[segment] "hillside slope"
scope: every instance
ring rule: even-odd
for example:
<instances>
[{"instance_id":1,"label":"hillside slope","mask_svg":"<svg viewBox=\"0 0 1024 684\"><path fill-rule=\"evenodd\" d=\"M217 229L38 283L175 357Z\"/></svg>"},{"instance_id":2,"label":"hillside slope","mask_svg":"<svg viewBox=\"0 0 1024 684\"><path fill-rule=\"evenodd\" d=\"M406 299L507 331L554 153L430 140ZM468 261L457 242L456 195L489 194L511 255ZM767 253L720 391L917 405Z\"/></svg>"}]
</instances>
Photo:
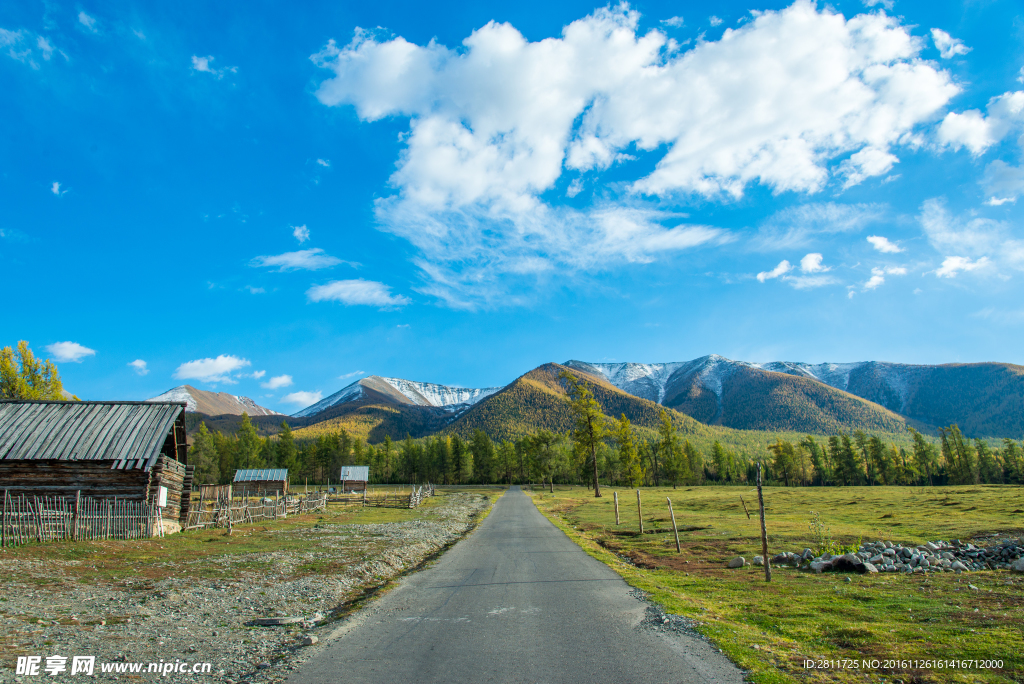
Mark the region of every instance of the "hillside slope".
<instances>
[{"instance_id":1,"label":"hillside slope","mask_svg":"<svg viewBox=\"0 0 1024 684\"><path fill-rule=\"evenodd\" d=\"M567 365L608 379L627 392L636 393L692 417L705 424L748 430L791 431L819 434L833 434L841 430L863 430L871 432L898 432L905 429L905 420L890 410L809 377L765 370L744 362L736 362L717 355L711 355L687 362L660 364L592 364L571 360Z\"/></svg>"},{"instance_id":2,"label":"hillside slope","mask_svg":"<svg viewBox=\"0 0 1024 684\"><path fill-rule=\"evenodd\" d=\"M467 438L478 428L496 440L514 440L542 429L561 433L572 429L573 421L568 398L558 375L562 370L570 370L591 390L607 416L617 417L624 413L637 428L652 430L657 428L663 408L654 402L634 396L614 386L602 377L554 363L547 363L520 377L498 392L484 399L450 423L445 430ZM711 432L708 427L689 417L668 409L674 424L684 434L702 435Z\"/></svg>"}]
</instances>

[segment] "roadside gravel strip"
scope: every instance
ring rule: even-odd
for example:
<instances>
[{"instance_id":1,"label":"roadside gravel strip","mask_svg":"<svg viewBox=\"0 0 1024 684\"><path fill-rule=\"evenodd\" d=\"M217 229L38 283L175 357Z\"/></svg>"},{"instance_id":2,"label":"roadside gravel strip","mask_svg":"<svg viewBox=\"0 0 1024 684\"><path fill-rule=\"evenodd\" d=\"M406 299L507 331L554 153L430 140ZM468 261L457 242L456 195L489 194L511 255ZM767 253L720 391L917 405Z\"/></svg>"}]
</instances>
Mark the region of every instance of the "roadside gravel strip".
<instances>
[{"instance_id":1,"label":"roadside gravel strip","mask_svg":"<svg viewBox=\"0 0 1024 684\"><path fill-rule=\"evenodd\" d=\"M471 493L450 493L425 518L407 522L354 525L328 524L290 530L237 528L235 534L297 535L307 543L295 550L236 555L198 561L167 559L177 566L172 577L155 581L143 579L103 584L81 584L66 574L66 569L80 561L34 561L21 558L0 558L0 572L16 581L6 585L0 603L0 683L38 681L41 677L15 677L16 655L47 656L67 656L69 672L72 656L96 656L96 680L118 679L116 675L99 673L99 662L212 662L212 681L267 683L283 680L307 645L334 629L333 612L419 564L465 535L489 505L487 497ZM223 563L230 580L203 578L189 571L198 563ZM172 674L162 677L148 673L128 678L167 681L211 681L210 675ZM279 627L254 626L254 619L270 616L296 616L303 621ZM321 568L311 573L302 568Z\"/></svg>"}]
</instances>

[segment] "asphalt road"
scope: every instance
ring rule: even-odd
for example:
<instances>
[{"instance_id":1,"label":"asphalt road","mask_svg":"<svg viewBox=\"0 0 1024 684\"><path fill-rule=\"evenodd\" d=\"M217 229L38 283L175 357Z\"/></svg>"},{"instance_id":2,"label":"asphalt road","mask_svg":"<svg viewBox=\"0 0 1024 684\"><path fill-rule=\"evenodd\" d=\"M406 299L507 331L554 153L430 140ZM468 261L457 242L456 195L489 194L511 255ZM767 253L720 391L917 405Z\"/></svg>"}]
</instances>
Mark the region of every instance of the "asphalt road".
<instances>
[{"instance_id":1,"label":"asphalt road","mask_svg":"<svg viewBox=\"0 0 1024 684\"><path fill-rule=\"evenodd\" d=\"M539 513L529 497L514 487L498 500L488 518L473 533L445 553L435 565L404 579L399 586L349 620L319 653L301 665L288 681L292 684L348 683L519 682L641 683L670 682L742 683L742 673L714 648L699 638L656 630L642 624L649 605L631 595L629 586L611 569L586 554Z\"/></svg>"}]
</instances>

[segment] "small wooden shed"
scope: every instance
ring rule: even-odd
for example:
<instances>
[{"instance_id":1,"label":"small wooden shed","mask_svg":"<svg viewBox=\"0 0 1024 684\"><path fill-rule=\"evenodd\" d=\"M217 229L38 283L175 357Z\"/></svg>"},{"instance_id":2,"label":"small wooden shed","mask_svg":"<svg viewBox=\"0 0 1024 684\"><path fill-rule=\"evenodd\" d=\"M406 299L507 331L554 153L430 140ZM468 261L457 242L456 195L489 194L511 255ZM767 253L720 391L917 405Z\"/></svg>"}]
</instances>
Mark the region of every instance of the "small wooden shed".
<instances>
[{"instance_id":1,"label":"small wooden shed","mask_svg":"<svg viewBox=\"0 0 1024 684\"><path fill-rule=\"evenodd\" d=\"M165 520L177 523L187 518L190 491L192 470L186 464L185 404L173 402L51 401L0 400L0 490L7 490L11 496L56 496L74 499L79 491L83 497L143 501L158 505L162 486L166 489Z\"/></svg>"},{"instance_id":2,"label":"small wooden shed","mask_svg":"<svg viewBox=\"0 0 1024 684\"><path fill-rule=\"evenodd\" d=\"M369 466L343 466L341 470L342 493L346 493L356 491L366 491L369 477Z\"/></svg>"},{"instance_id":3,"label":"small wooden shed","mask_svg":"<svg viewBox=\"0 0 1024 684\"><path fill-rule=\"evenodd\" d=\"M288 494L288 469L240 469L236 471L232 486L233 496L266 496L277 495L284 496Z\"/></svg>"}]
</instances>

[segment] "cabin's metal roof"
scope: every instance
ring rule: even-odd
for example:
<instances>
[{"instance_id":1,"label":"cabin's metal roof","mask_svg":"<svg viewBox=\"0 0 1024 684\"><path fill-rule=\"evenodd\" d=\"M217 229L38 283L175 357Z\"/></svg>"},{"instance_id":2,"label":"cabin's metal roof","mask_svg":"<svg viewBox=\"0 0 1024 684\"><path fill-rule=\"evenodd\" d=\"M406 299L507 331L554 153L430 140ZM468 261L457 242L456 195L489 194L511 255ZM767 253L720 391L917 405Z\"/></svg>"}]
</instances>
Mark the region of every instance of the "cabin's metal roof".
<instances>
[{"instance_id":1,"label":"cabin's metal roof","mask_svg":"<svg viewBox=\"0 0 1024 684\"><path fill-rule=\"evenodd\" d=\"M183 421L184 403L171 403L75 401L15 401L0 401L0 460L113 460L115 469L150 469L159 456L167 436L180 416Z\"/></svg>"},{"instance_id":2,"label":"cabin's metal roof","mask_svg":"<svg viewBox=\"0 0 1024 684\"><path fill-rule=\"evenodd\" d=\"M369 477L369 466L343 466L341 470L341 479L344 481L348 480L355 481L368 481Z\"/></svg>"},{"instance_id":3,"label":"cabin's metal roof","mask_svg":"<svg viewBox=\"0 0 1024 684\"><path fill-rule=\"evenodd\" d=\"M244 470L237 470L234 478L234 482L262 481L282 481L287 480L288 474L288 469L248 469Z\"/></svg>"}]
</instances>

